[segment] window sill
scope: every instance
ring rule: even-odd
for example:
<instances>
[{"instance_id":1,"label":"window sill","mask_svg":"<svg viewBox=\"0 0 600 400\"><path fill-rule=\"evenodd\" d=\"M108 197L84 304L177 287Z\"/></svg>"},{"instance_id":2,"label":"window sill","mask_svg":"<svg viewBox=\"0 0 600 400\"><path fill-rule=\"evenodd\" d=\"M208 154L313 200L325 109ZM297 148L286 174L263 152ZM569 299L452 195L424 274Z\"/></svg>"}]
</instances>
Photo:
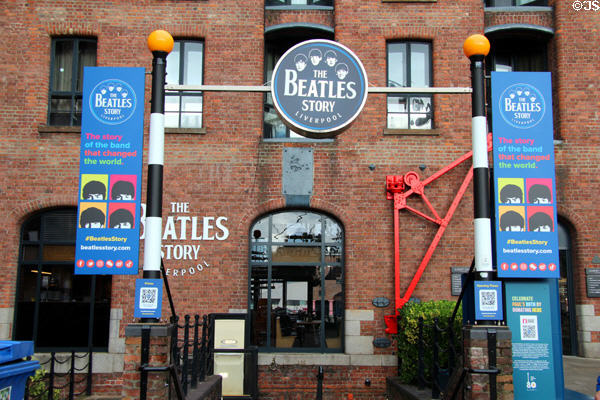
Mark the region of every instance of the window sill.
<instances>
[{"instance_id":1,"label":"window sill","mask_svg":"<svg viewBox=\"0 0 600 400\"><path fill-rule=\"evenodd\" d=\"M383 133L384 135L395 136L439 136L440 134L438 129L392 129L384 128Z\"/></svg>"},{"instance_id":2,"label":"window sill","mask_svg":"<svg viewBox=\"0 0 600 400\"><path fill-rule=\"evenodd\" d=\"M38 128L38 133L41 134L64 133L74 133L81 134L81 126L57 126L43 125L39 125Z\"/></svg>"},{"instance_id":3,"label":"window sill","mask_svg":"<svg viewBox=\"0 0 600 400\"><path fill-rule=\"evenodd\" d=\"M331 6L311 5L276 5L272 6L265 6L265 10L316 10L333 11L335 7Z\"/></svg>"},{"instance_id":4,"label":"window sill","mask_svg":"<svg viewBox=\"0 0 600 400\"><path fill-rule=\"evenodd\" d=\"M324 139L299 138L265 138L263 137L261 141L264 143L331 143L335 140L330 138Z\"/></svg>"},{"instance_id":5,"label":"window sill","mask_svg":"<svg viewBox=\"0 0 600 400\"><path fill-rule=\"evenodd\" d=\"M165 133L168 134L191 134L204 135L207 133L206 128L165 128Z\"/></svg>"},{"instance_id":6,"label":"window sill","mask_svg":"<svg viewBox=\"0 0 600 400\"><path fill-rule=\"evenodd\" d=\"M530 12L552 12L553 8L549 6L511 6L489 7L484 7L484 12L509 12L513 13Z\"/></svg>"}]
</instances>

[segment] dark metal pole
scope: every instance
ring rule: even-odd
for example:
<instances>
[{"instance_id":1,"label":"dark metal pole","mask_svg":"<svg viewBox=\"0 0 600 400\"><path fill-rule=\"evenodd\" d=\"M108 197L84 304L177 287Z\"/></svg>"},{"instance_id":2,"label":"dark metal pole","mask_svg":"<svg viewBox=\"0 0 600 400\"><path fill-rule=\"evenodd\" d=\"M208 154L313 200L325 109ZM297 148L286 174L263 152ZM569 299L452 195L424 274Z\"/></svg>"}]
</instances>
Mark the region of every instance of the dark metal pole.
<instances>
[{"instance_id":1,"label":"dark metal pole","mask_svg":"<svg viewBox=\"0 0 600 400\"><path fill-rule=\"evenodd\" d=\"M150 335L150 326L144 326L141 331L141 343L140 380L140 400L146 400L147 393L148 377L148 373L147 369L149 361Z\"/></svg>"},{"instance_id":2,"label":"dark metal pole","mask_svg":"<svg viewBox=\"0 0 600 400\"><path fill-rule=\"evenodd\" d=\"M317 377L318 380L317 385L317 392L316 399L318 400L322 400L323 398L323 382L324 374L323 367L319 366Z\"/></svg>"},{"instance_id":3,"label":"dark metal pole","mask_svg":"<svg viewBox=\"0 0 600 400\"><path fill-rule=\"evenodd\" d=\"M164 114L165 92L164 88L166 75L166 59L173 46L173 39L169 33L160 30L152 32L148 39L148 45L153 55L152 82L151 108L148 159L147 202L143 273L143 279L161 279L161 271L162 205L163 179L164 151ZM155 319L145 319L149 322L158 321Z\"/></svg>"},{"instance_id":4,"label":"dark metal pole","mask_svg":"<svg viewBox=\"0 0 600 400\"><path fill-rule=\"evenodd\" d=\"M493 269L492 264L491 221L490 219L491 207L489 193L489 167L487 145L487 122L485 114L484 69L484 55L477 54L470 57L471 62L472 98L472 128L473 162L474 204L475 250L475 269L478 274L478 280L488 280Z\"/></svg>"}]
</instances>

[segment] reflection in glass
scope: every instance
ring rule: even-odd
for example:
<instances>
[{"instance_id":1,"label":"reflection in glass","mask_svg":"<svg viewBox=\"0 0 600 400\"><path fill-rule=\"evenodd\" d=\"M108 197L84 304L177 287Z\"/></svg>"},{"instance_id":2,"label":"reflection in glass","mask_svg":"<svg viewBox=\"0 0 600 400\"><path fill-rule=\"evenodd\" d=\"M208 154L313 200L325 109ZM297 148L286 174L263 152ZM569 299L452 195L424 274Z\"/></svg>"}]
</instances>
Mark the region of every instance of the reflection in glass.
<instances>
[{"instance_id":1,"label":"reflection in glass","mask_svg":"<svg viewBox=\"0 0 600 400\"><path fill-rule=\"evenodd\" d=\"M250 309L252 321L252 343L259 346L275 349L309 348L315 350L342 349L343 310L342 243L343 231L338 223L329 217L309 211L286 211L267 216L259 220L251 227L250 261L252 266L250 274ZM323 236L327 243L320 243Z\"/></svg>"},{"instance_id":2,"label":"reflection in glass","mask_svg":"<svg viewBox=\"0 0 600 400\"><path fill-rule=\"evenodd\" d=\"M169 84L192 85L201 85L203 82L203 49L204 43L197 41L182 41L178 40L174 44L173 50L169 54L167 58L167 71L166 82ZM202 125L202 110L203 104L201 92L195 91L190 92L176 91L167 91L165 94L165 127L179 128L200 128Z\"/></svg>"}]
</instances>

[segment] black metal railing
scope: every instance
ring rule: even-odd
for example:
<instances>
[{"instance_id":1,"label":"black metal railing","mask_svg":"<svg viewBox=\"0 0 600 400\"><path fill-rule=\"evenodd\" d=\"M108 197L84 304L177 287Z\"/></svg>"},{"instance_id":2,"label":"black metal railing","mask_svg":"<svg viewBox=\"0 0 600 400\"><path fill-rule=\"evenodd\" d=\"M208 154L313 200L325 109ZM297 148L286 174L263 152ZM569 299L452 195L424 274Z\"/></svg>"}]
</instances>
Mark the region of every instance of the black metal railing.
<instances>
[{"instance_id":1,"label":"black metal railing","mask_svg":"<svg viewBox=\"0 0 600 400\"><path fill-rule=\"evenodd\" d=\"M84 394L88 396L92 394L93 352L78 354L74 351L70 351L70 355L58 355L54 352L50 353L50 358L46 361L40 363L40 367L47 372L28 379L25 390L25 400L38 400L71 399ZM84 366L77 367L76 359L88 359ZM66 370L57 366L69 364L67 372L57 372L58 369Z\"/></svg>"},{"instance_id":2,"label":"black metal railing","mask_svg":"<svg viewBox=\"0 0 600 400\"><path fill-rule=\"evenodd\" d=\"M439 318L434 318L433 323L425 324L423 317L419 317L418 322L418 336L417 349L418 353L417 372L417 380L419 389L424 390L426 386L432 388L432 399L439 399L441 394L446 388L449 378L458 367L456 362L459 352L462 347L455 333L455 329L453 321L451 317L447 319L447 324L441 324ZM431 333L432 343L425 343L426 329ZM426 347L431 347L431 357L426 357Z\"/></svg>"},{"instance_id":3,"label":"black metal railing","mask_svg":"<svg viewBox=\"0 0 600 400\"><path fill-rule=\"evenodd\" d=\"M448 379L440 390L445 400L454 400L460 398L464 398L464 392L466 388L464 384L468 374L478 374L489 375L490 379L489 385L490 391L490 400L497 400L497 390L496 386L497 380L497 376L500 371L497 367L496 360L496 348L497 338L495 329L489 329L487 335L488 357L488 369L482 369L465 368L462 351L458 357L456 352L452 355L454 366L451 371L448 371ZM475 274L474 265L475 267L475 260L473 260L469 270L453 312L452 316L449 322L449 326L453 325L463 298L470 285L472 285Z\"/></svg>"},{"instance_id":4,"label":"black metal railing","mask_svg":"<svg viewBox=\"0 0 600 400\"><path fill-rule=\"evenodd\" d=\"M172 318L171 359L179 373L182 390L185 395L190 388L195 389L199 383L205 380L207 375L212 374L212 352L210 348L210 321L207 315L201 316L195 315L193 319L189 315L185 315L183 325L178 325L179 317Z\"/></svg>"}]
</instances>

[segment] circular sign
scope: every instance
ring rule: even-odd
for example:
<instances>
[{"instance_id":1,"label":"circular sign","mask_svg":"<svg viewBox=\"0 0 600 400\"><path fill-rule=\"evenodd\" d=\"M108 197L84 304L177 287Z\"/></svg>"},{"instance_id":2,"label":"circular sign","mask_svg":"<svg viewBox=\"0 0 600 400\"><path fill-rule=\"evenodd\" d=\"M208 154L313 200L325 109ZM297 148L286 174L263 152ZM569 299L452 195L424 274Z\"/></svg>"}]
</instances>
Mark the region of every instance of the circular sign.
<instances>
[{"instance_id":1,"label":"circular sign","mask_svg":"<svg viewBox=\"0 0 600 400\"><path fill-rule=\"evenodd\" d=\"M105 124L112 125L120 124L128 120L133 114L136 108L136 98L135 93L132 87L124 81L117 79L108 79L97 84L91 92L89 99L89 106L92 113L97 120Z\"/></svg>"},{"instance_id":2,"label":"circular sign","mask_svg":"<svg viewBox=\"0 0 600 400\"><path fill-rule=\"evenodd\" d=\"M352 123L360 113L367 99L368 80L364 67L356 55L348 48L334 41L317 39L303 42L292 47L281 57L273 71L271 93L276 108L283 121L289 128L302 135L314 138L325 138L332 137L340 133Z\"/></svg>"},{"instance_id":3,"label":"circular sign","mask_svg":"<svg viewBox=\"0 0 600 400\"><path fill-rule=\"evenodd\" d=\"M532 85L524 83L520 83L509 86L501 95L498 106L503 119L511 126L520 129L526 129L534 127L543 119L545 112L545 101L540 91Z\"/></svg>"}]
</instances>

